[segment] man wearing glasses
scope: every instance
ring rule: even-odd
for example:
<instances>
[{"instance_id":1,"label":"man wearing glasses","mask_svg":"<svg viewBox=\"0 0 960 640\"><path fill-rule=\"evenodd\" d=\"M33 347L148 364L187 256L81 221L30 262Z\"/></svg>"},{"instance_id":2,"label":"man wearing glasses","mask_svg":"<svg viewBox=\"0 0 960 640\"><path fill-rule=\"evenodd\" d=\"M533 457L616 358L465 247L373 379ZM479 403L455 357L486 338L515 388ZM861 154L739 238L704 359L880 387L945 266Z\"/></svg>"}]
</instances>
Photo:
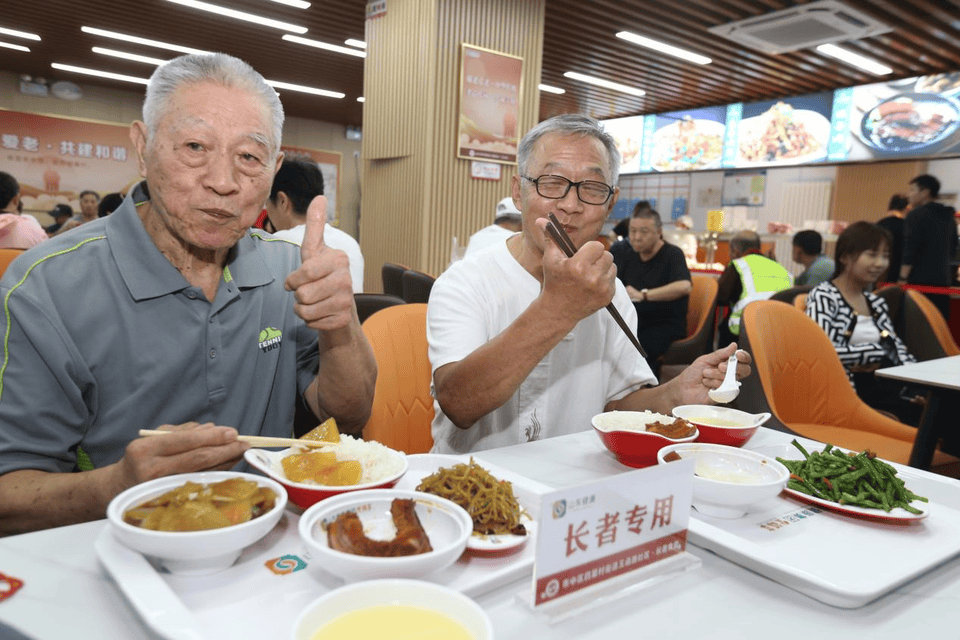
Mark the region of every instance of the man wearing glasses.
<instances>
[{"instance_id":1,"label":"man wearing glasses","mask_svg":"<svg viewBox=\"0 0 960 640\"><path fill-rule=\"evenodd\" d=\"M617 198L620 157L613 140L591 117L565 114L540 123L522 138L518 152L518 174L512 178L512 197L522 214L522 231L497 248L456 263L437 279L430 296L427 331L436 400L433 430L435 452L461 453L505 446L589 429L591 417L605 410L649 410L669 414L676 405L708 403L707 391L720 385L733 345L697 360L677 378L659 387L649 367L604 307L612 301L630 328L638 318L609 254L597 238ZM547 215L554 213L578 250L570 259L545 234ZM741 377L749 374L749 355L742 353L738 373Z\"/></svg>"}]
</instances>

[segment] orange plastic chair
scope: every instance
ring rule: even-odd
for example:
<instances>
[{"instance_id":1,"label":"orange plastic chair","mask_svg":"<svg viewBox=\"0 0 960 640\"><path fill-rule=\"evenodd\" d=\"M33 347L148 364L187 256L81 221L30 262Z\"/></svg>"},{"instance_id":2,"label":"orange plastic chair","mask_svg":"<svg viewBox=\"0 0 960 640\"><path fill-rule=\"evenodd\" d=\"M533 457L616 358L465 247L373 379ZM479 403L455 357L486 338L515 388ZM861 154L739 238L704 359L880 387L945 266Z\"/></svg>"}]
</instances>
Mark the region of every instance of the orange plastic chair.
<instances>
[{"instance_id":1,"label":"orange plastic chair","mask_svg":"<svg viewBox=\"0 0 960 640\"><path fill-rule=\"evenodd\" d=\"M916 434L916 429L884 416L867 405L858 397L849 382L844 369L829 338L814 321L790 305L768 300L752 303L745 308L742 321L754 362L755 374L759 379L768 409L785 430L804 437L856 451L870 448L884 459L907 464ZM938 451L934 455L933 466L955 462L955 458Z\"/></svg>"},{"instance_id":2,"label":"orange plastic chair","mask_svg":"<svg viewBox=\"0 0 960 640\"><path fill-rule=\"evenodd\" d=\"M378 365L378 374L371 416L363 431L364 440L375 440L389 447L410 454L429 452L433 445L431 426L434 415L434 402L430 392L431 374L426 335L426 304L403 304L389 307L373 314L361 326L371 345Z\"/></svg>"},{"instance_id":3,"label":"orange plastic chair","mask_svg":"<svg viewBox=\"0 0 960 640\"><path fill-rule=\"evenodd\" d=\"M800 293L794 297L793 304L795 308L802 312L805 312L808 295L807 293Z\"/></svg>"},{"instance_id":4,"label":"orange plastic chair","mask_svg":"<svg viewBox=\"0 0 960 640\"><path fill-rule=\"evenodd\" d=\"M4 273L11 262L23 253L24 249L4 248L0 250L0 277Z\"/></svg>"},{"instance_id":5,"label":"orange plastic chair","mask_svg":"<svg viewBox=\"0 0 960 640\"><path fill-rule=\"evenodd\" d=\"M690 364L698 357L712 351L714 335L718 288L718 280L708 276L691 275L692 287L689 296L687 318L687 338L673 342L661 358L661 364L671 365Z\"/></svg>"},{"instance_id":6,"label":"orange plastic chair","mask_svg":"<svg viewBox=\"0 0 960 640\"><path fill-rule=\"evenodd\" d=\"M909 334L916 330L932 332L943 353L942 356L935 353L936 357L943 357L960 355L960 348L955 341L947 324L938 308L932 303L926 295L911 289L907 289L903 308L905 329L905 334ZM924 343L928 343L924 334L917 338ZM921 354L913 353L916 358L921 359Z\"/></svg>"}]
</instances>

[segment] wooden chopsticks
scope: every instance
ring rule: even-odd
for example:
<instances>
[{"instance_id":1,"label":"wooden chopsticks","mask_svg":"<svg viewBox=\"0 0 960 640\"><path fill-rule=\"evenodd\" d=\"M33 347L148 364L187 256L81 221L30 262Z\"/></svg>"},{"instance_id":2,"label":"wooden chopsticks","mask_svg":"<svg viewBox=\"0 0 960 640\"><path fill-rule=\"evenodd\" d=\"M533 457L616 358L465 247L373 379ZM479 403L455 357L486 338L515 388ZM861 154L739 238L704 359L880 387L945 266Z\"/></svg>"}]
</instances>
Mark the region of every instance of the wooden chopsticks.
<instances>
[{"instance_id":1,"label":"wooden chopsticks","mask_svg":"<svg viewBox=\"0 0 960 640\"><path fill-rule=\"evenodd\" d=\"M558 220L554 214L548 214L549 221L546 226L546 230L557 245L568 257L572 257L576 252L576 248ZM641 355L646 359L647 355L632 330L628 327L616 308L612 301L606 307L607 310Z\"/></svg>"},{"instance_id":2,"label":"wooden chopsticks","mask_svg":"<svg viewBox=\"0 0 960 640\"><path fill-rule=\"evenodd\" d=\"M258 436L238 435L238 441L249 443L253 448L286 447L297 446L310 448L325 447L336 447L337 443L318 441L287 438ZM166 435L177 432L173 431L151 430L139 430L139 435L144 437Z\"/></svg>"}]
</instances>

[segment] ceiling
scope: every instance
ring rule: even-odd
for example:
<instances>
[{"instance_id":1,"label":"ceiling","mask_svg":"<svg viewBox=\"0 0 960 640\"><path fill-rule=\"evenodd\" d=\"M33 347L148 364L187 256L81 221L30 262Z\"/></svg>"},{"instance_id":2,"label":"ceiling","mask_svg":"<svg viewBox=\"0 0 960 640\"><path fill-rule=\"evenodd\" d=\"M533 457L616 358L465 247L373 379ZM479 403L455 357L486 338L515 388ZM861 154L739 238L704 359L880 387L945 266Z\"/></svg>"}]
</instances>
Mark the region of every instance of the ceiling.
<instances>
[{"instance_id":1,"label":"ceiling","mask_svg":"<svg viewBox=\"0 0 960 640\"><path fill-rule=\"evenodd\" d=\"M803 0L546 0L545 31L541 82L567 90L563 95L540 93L540 118L567 112L580 112L605 118L771 99L875 82L881 79L809 49L771 56L708 33L709 27L807 3ZM363 58L306 47L279 39L283 31L215 15L162 0L4 0L0 26L40 34L40 43L1 35L0 41L26 45L30 54L0 47L0 70L134 91L139 86L51 69L51 61L147 78L153 66L94 53L90 48L97 46L164 59L176 56L173 52L82 33L80 26L96 27L206 50L220 50L243 58L269 79L346 93L344 100L280 90L287 114L360 127L362 120ZM850 43L846 46L893 69L884 80L960 70L960 0L843 0L846 4L894 27L889 33ZM305 37L342 45L346 38L364 39L365 0L314 0L310 9L302 10L263 0L208 0L215 3L308 27ZM701 67L638 47L614 36L621 29L652 37L712 57L713 63ZM642 88L647 95L637 98L564 78L564 71L575 71Z\"/></svg>"}]
</instances>

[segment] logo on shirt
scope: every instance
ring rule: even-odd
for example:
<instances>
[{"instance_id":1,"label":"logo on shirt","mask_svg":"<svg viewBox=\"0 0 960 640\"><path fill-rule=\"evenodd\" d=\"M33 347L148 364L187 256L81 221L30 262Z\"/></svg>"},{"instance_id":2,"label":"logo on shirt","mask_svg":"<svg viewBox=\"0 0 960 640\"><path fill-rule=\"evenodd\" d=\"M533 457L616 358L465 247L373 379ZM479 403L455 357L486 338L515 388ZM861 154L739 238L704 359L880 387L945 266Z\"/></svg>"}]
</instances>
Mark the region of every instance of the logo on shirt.
<instances>
[{"instance_id":1,"label":"logo on shirt","mask_svg":"<svg viewBox=\"0 0 960 640\"><path fill-rule=\"evenodd\" d=\"M271 327L267 327L259 332L258 345L261 351L265 353L274 349L279 348L282 338L282 332L278 329Z\"/></svg>"}]
</instances>

